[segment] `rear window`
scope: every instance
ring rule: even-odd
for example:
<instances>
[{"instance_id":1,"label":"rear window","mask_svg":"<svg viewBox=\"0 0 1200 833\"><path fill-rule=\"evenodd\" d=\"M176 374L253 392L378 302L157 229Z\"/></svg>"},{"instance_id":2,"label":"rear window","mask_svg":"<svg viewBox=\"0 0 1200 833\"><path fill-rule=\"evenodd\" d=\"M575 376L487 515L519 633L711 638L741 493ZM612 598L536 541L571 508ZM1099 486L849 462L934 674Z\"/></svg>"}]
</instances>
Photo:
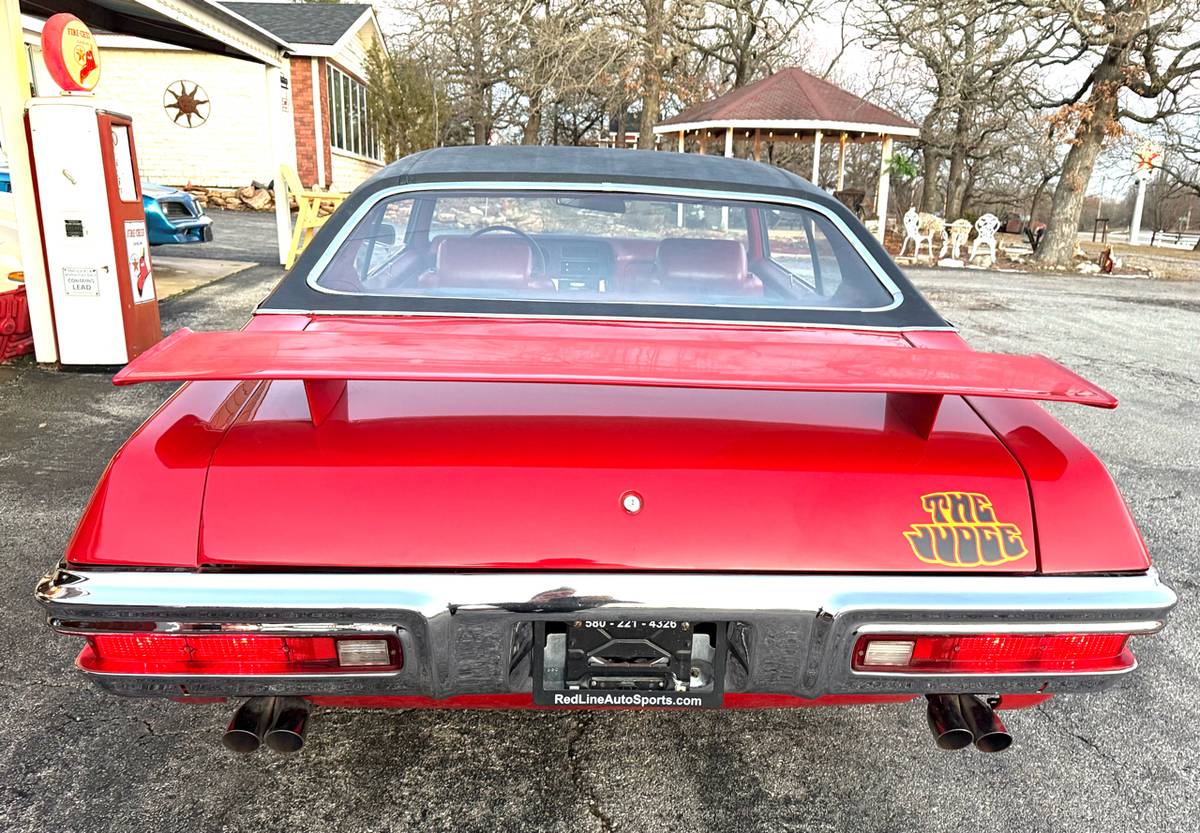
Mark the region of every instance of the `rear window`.
<instances>
[{"instance_id":1,"label":"rear window","mask_svg":"<svg viewBox=\"0 0 1200 833\"><path fill-rule=\"evenodd\" d=\"M565 301L727 307L829 308L862 310L890 308L897 299L838 225L816 210L765 203L639 194L489 190L421 192L394 195L374 205L328 258L313 283L318 290L367 295L500 300Z\"/></svg>"}]
</instances>

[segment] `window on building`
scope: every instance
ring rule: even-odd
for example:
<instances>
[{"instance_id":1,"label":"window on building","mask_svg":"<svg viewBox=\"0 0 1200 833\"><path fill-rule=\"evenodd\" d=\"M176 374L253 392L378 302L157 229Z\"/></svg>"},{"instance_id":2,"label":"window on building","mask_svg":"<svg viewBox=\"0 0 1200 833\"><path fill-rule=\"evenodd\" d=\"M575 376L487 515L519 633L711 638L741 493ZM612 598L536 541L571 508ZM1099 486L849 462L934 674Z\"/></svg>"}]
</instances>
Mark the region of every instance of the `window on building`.
<instances>
[{"instance_id":1,"label":"window on building","mask_svg":"<svg viewBox=\"0 0 1200 833\"><path fill-rule=\"evenodd\" d=\"M368 117L368 95L364 85L333 65L327 64L328 93L330 116L330 141L333 148L373 159L379 159L378 145Z\"/></svg>"}]
</instances>

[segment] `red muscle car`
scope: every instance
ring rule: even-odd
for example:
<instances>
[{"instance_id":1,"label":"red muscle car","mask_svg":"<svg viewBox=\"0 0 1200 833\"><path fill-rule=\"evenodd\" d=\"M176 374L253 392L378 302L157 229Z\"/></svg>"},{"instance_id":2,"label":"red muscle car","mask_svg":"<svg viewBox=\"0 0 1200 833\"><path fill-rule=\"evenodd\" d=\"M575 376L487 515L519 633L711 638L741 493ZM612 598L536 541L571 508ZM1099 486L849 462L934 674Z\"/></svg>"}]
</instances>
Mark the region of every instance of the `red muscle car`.
<instances>
[{"instance_id":1,"label":"red muscle car","mask_svg":"<svg viewBox=\"0 0 1200 833\"><path fill-rule=\"evenodd\" d=\"M1177 599L1158 579L1130 514L1102 463L1037 402L1114 408L1113 396L1046 357L977 353L931 308L862 225L837 201L786 171L746 161L681 154L558 148L460 148L422 152L390 165L347 199L241 332L177 332L119 372L114 383L186 382L116 453L59 565L36 589L54 630L83 642L77 665L107 692L193 701L245 697L224 737L232 750L300 748L310 707L775 707L925 700L938 745L998 752L1012 741L995 711L1035 704L1055 693L1102 690L1135 668L1130 638L1158 632Z\"/></svg>"}]
</instances>

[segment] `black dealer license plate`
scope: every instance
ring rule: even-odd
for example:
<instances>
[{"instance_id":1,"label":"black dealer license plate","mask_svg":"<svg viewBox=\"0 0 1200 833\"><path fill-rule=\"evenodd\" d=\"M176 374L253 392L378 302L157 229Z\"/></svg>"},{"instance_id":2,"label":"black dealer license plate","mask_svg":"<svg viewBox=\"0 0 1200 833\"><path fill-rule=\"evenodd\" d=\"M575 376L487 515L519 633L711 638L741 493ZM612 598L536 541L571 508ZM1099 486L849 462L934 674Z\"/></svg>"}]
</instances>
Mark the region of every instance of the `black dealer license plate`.
<instances>
[{"instance_id":1,"label":"black dealer license plate","mask_svg":"<svg viewBox=\"0 0 1200 833\"><path fill-rule=\"evenodd\" d=\"M540 705L572 707L649 707L700 708L721 706L725 665L725 626L721 623L658 619L619 619L615 618L536 623L532 666L534 702Z\"/></svg>"}]
</instances>

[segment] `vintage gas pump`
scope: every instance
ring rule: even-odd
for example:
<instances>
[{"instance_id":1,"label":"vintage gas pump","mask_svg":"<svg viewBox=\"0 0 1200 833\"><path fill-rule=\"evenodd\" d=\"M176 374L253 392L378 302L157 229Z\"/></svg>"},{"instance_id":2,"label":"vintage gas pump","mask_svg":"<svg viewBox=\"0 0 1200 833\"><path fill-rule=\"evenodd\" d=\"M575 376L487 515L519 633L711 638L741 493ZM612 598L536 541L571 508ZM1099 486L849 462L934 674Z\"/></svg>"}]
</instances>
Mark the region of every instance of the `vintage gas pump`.
<instances>
[{"instance_id":1,"label":"vintage gas pump","mask_svg":"<svg viewBox=\"0 0 1200 833\"><path fill-rule=\"evenodd\" d=\"M162 338L140 185L131 118L103 109L91 96L74 93L52 98L37 98L28 103L27 122L59 355L63 364L106 365L125 364ZM88 91L94 87L100 71L97 51L86 27L71 15L54 15L43 29L43 53L52 77L66 91Z\"/></svg>"}]
</instances>

